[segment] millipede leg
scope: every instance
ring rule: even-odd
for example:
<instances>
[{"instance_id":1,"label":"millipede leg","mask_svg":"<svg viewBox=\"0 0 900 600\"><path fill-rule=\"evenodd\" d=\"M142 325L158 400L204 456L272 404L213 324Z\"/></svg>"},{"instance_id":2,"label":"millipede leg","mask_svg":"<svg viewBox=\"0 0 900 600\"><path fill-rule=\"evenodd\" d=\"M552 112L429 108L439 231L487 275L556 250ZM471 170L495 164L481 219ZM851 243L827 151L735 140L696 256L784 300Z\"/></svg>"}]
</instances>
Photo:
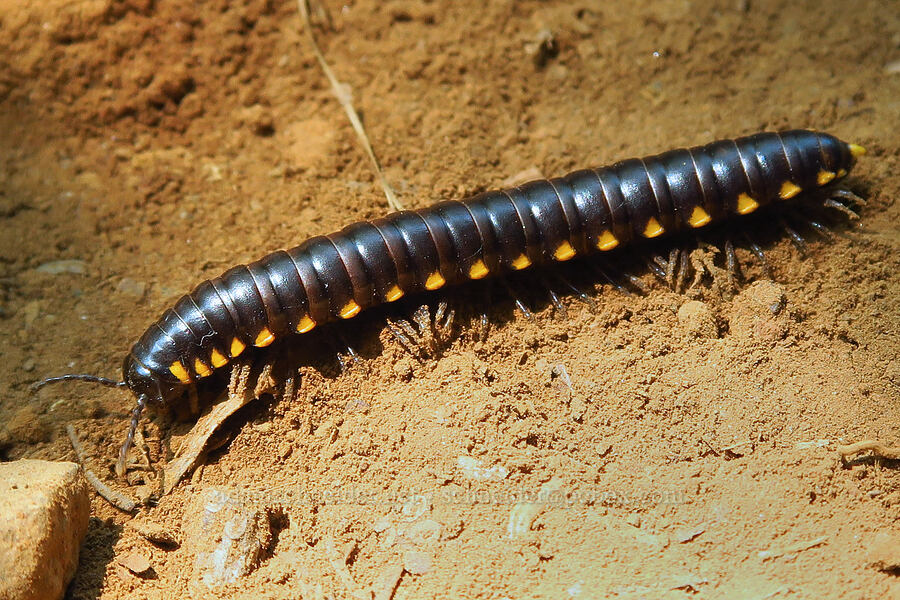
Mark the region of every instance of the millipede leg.
<instances>
[{"instance_id":1,"label":"millipede leg","mask_svg":"<svg viewBox=\"0 0 900 600\"><path fill-rule=\"evenodd\" d=\"M647 266L654 275L664 283L668 284L666 271L668 266L667 260L658 255L654 255L652 258L647 260Z\"/></svg>"},{"instance_id":2,"label":"millipede leg","mask_svg":"<svg viewBox=\"0 0 900 600\"><path fill-rule=\"evenodd\" d=\"M484 303L480 315L480 327L479 338L483 343L487 338L490 327L490 322L486 307L490 306L493 282L489 282L484 287Z\"/></svg>"},{"instance_id":3,"label":"millipede leg","mask_svg":"<svg viewBox=\"0 0 900 600\"><path fill-rule=\"evenodd\" d=\"M843 204L837 201L832 198L827 198L823 203L824 206L837 210L843 213L852 220L859 220L859 214L854 211L850 208Z\"/></svg>"},{"instance_id":4,"label":"millipede leg","mask_svg":"<svg viewBox=\"0 0 900 600\"><path fill-rule=\"evenodd\" d=\"M418 329L408 319L398 319L392 323L399 328L401 335L405 335L404 339L409 343L411 349L410 353L417 357L424 356L425 352L422 336Z\"/></svg>"},{"instance_id":5,"label":"millipede leg","mask_svg":"<svg viewBox=\"0 0 900 600\"><path fill-rule=\"evenodd\" d=\"M342 342L345 348L347 354L350 358L352 364L358 364L361 360L358 354L350 343L349 343L344 336L339 334Z\"/></svg>"},{"instance_id":6,"label":"millipede leg","mask_svg":"<svg viewBox=\"0 0 900 600\"><path fill-rule=\"evenodd\" d=\"M633 295L633 293L612 277L610 275L599 262L591 261L587 263L596 274L603 280L614 287L618 291L626 295Z\"/></svg>"},{"instance_id":7,"label":"millipede leg","mask_svg":"<svg viewBox=\"0 0 900 600\"><path fill-rule=\"evenodd\" d=\"M422 361L421 352L421 348L391 320L387 318L387 326L389 331L399 342L402 347L411 355L418 360Z\"/></svg>"},{"instance_id":8,"label":"millipede leg","mask_svg":"<svg viewBox=\"0 0 900 600\"><path fill-rule=\"evenodd\" d=\"M531 311L519 297L509 284L505 280L501 280L504 286L514 301L517 307L528 320L533 321L535 320L535 316Z\"/></svg>"},{"instance_id":9,"label":"millipede leg","mask_svg":"<svg viewBox=\"0 0 900 600\"><path fill-rule=\"evenodd\" d=\"M589 306L592 310L596 309L597 305L595 301L582 290L569 281L569 280L557 272L555 275L559 281L571 291L578 300Z\"/></svg>"},{"instance_id":10,"label":"millipede leg","mask_svg":"<svg viewBox=\"0 0 900 600\"><path fill-rule=\"evenodd\" d=\"M750 250L760 263L765 276L770 279L774 279L772 270L768 262L762 249L747 236L745 236Z\"/></svg>"},{"instance_id":11,"label":"millipede leg","mask_svg":"<svg viewBox=\"0 0 900 600\"><path fill-rule=\"evenodd\" d=\"M452 328L455 316L455 310L449 308L449 303L443 300L439 303L434 315L433 324L433 328L435 337L435 341L442 345L448 342L452 335ZM440 349L436 346L435 350Z\"/></svg>"},{"instance_id":12,"label":"millipede leg","mask_svg":"<svg viewBox=\"0 0 900 600\"><path fill-rule=\"evenodd\" d=\"M551 302L556 313L563 319L567 318L567 311L560 299L558 295L546 279L541 277L541 281L546 288Z\"/></svg>"},{"instance_id":13,"label":"millipede leg","mask_svg":"<svg viewBox=\"0 0 900 600\"><path fill-rule=\"evenodd\" d=\"M785 219L781 218L779 220L780 224L802 257L806 257L808 250L808 246L805 239L787 223Z\"/></svg>"},{"instance_id":14,"label":"millipede leg","mask_svg":"<svg viewBox=\"0 0 900 600\"><path fill-rule=\"evenodd\" d=\"M674 248L670 251L666 267L666 281L669 288L674 289L675 287L676 271L678 264L678 260L680 252L678 248Z\"/></svg>"},{"instance_id":15,"label":"millipede leg","mask_svg":"<svg viewBox=\"0 0 900 600\"><path fill-rule=\"evenodd\" d=\"M359 358L355 351L349 345L344 339L342 335L338 334L338 337L341 341L343 348L332 340L328 340L330 344L339 364L340 371L343 372L349 369L354 364L358 363ZM344 350L350 358L348 359L344 354Z\"/></svg>"},{"instance_id":16,"label":"millipede leg","mask_svg":"<svg viewBox=\"0 0 900 600\"><path fill-rule=\"evenodd\" d=\"M145 406L146 399L143 395L138 397L136 405L132 412L129 428L125 441L121 447L118 459L115 466L116 475L123 480L125 480L127 455L130 448L133 442L141 416Z\"/></svg>"},{"instance_id":17,"label":"millipede leg","mask_svg":"<svg viewBox=\"0 0 900 600\"><path fill-rule=\"evenodd\" d=\"M625 277L627 278L629 282L641 295L645 295L649 293L650 289L648 285L639 277L630 273L625 273Z\"/></svg>"},{"instance_id":18,"label":"millipede leg","mask_svg":"<svg viewBox=\"0 0 900 600\"><path fill-rule=\"evenodd\" d=\"M834 241L834 234L828 227L823 224L813 220L807 220L808 225L814 229L817 232L825 239L830 241Z\"/></svg>"},{"instance_id":19,"label":"millipede leg","mask_svg":"<svg viewBox=\"0 0 900 600\"><path fill-rule=\"evenodd\" d=\"M848 190L842 189L837 189L832 192L831 197L836 199L840 199L848 201L860 206L865 206L867 203L867 201L859 196Z\"/></svg>"},{"instance_id":20,"label":"millipede leg","mask_svg":"<svg viewBox=\"0 0 900 600\"><path fill-rule=\"evenodd\" d=\"M441 322L445 317L448 311L448 303L442 299L438 304L434 314L434 318L433 318L435 326L440 326Z\"/></svg>"},{"instance_id":21,"label":"millipede leg","mask_svg":"<svg viewBox=\"0 0 900 600\"><path fill-rule=\"evenodd\" d=\"M686 281L690 274L691 266L691 261L690 254L687 250L680 252L679 266L675 277L674 290L677 293L682 293Z\"/></svg>"},{"instance_id":22,"label":"millipede leg","mask_svg":"<svg viewBox=\"0 0 900 600\"><path fill-rule=\"evenodd\" d=\"M739 265L732 240L728 239L725 243L724 246L726 262L726 270L730 286L732 291L736 290L738 286L738 281L741 279L740 274Z\"/></svg>"}]
</instances>

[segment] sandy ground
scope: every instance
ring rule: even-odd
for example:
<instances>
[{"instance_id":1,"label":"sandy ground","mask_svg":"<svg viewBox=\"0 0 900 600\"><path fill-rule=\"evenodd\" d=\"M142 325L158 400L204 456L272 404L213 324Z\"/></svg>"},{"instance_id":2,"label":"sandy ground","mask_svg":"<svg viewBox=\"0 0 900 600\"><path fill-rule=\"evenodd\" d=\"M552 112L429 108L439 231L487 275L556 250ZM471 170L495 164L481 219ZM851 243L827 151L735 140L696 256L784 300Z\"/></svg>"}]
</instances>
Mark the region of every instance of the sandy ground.
<instances>
[{"instance_id":1,"label":"sandy ground","mask_svg":"<svg viewBox=\"0 0 900 600\"><path fill-rule=\"evenodd\" d=\"M766 245L776 281L764 280L746 250L739 251L749 280L737 297L704 287L679 295L656 283L644 296L629 296L597 284L595 310L567 298L565 319L541 302L534 323L498 302L487 339L479 342L466 318L454 339L420 363L374 322L357 342L365 360L341 375L320 345L295 398L257 400L229 421L222 444L193 476L136 518L177 532L190 500L211 486L228 486L266 508L277 532L259 567L220 596L279 598L365 597L371 587L395 598L632 598L900 598L900 549L900 479L896 462L865 458L842 464L836 448L863 438L900 443L900 234L900 135L900 13L884 1L664 1L634 3L395 0L326 3L334 26L316 31L324 53L351 92L389 179L408 208L479 192L531 168L550 176L583 166L770 129L812 126L869 148L847 185L870 201L859 224L842 225L834 243L813 242L805 259L783 238ZM133 399L121 391L74 385L28 394L31 381L66 371L117 376L123 355L148 324L183 292L226 268L387 210L379 185L302 34L295 4L289 2L0 1L0 457L74 459L63 427L76 425L96 473L122 491L111 472ZM160 598L186 594L194 561L189 545L160 548L135 532L131 518L97 498L71 598ZM167 461L190 425L155 417L142 426L153 461ZM139 578L117 564L134 552L148 556L152 569ZM535 54L549 31L557 51ZM526 525L510 536L511 515ZM455 301L464 308L478 301L463 294Z\"/></svg>"}]
</instances>

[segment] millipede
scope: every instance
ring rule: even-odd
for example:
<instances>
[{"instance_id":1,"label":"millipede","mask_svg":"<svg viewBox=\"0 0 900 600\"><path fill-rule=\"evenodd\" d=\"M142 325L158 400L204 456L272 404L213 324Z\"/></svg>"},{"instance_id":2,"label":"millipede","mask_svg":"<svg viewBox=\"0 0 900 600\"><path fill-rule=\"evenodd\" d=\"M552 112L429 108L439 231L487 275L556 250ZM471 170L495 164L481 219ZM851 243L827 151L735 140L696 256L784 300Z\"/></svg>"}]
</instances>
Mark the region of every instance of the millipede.
<instances>
[{"instance_id":1,"label":"millipede","mask_svg":"<svg viewBox=\"0 0 900 600\"><path fill-rule=\"evenodd\" d=\"M752 213L769 204L788 201L806 191L822 188L845 177L866 149L821 132L794 130L760 134L618 162L610 166L579 170L557 178L532 181L516 187L485 192L463 200L441 202L419 210L396 212L381 218L354 223L333 234L314 237L293 248L276 251L250 264L234 266L219 277L204 282L182 297L145 331L124 359L122 382L90 375L71 374L46 379L35 385L77 380L130 389L136 400L128 433L116 469L120 476L143 409L171 405L191 386L251 348L265 348L281 337L306 333L325 323L350 319L369 308L394 302L408 295L607 251L668 234L694 230Z\"/></svg>"}]
</instances>

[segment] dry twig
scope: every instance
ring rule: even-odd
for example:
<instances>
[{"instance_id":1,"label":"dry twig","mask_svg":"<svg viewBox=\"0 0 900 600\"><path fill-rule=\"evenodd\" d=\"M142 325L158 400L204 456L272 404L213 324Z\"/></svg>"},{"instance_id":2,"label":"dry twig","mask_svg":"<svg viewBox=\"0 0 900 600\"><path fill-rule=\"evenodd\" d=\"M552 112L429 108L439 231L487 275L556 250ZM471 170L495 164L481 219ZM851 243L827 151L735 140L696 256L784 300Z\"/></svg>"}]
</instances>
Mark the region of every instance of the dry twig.
<instances>
[{"instance_id":1,"label":"dry twig","mask_svg":"<svg viewBox=\"0 0 900 600\"><path fill-rule=\"evenodd\" d=\"M137 502L125 495L114 490L105 484L89 469L85 465L85 454L82 446L73 426L70 424L66 426L66 431L79 462L82 467L86 479L90 485L94 488L97 493L113 506L124 512L131 513L137 508Z\"/></svg>"},{"instance_id":2,"label":"dry twig","mask_svg":"<svg viewBox=\"0 0 900 600\"><path fill-rule=\"evenodd\" d=\"M873 455L882 458L890 460L900 460L900 447L892 447L875 440L866 440L838 447L838 451L843 460L862 452L871 450Z\"/></svg>"},{"instance_id":3,"label":"dry twig","mask_svg":"<svg viewBox=\"0 0 900 600\"><path fill-rule=\"evenodd\" d=\"M305 31L317 60L330 83L333 93L344 109L369 158L373 165L391 209L397 211L403 210L403 206L398 200L382 171L357 112L353 106L351 98L346 88L336 77L326 61L315 40L310 19L308 0L298 0L298 4Z\"/></svg>"}]
</instances>

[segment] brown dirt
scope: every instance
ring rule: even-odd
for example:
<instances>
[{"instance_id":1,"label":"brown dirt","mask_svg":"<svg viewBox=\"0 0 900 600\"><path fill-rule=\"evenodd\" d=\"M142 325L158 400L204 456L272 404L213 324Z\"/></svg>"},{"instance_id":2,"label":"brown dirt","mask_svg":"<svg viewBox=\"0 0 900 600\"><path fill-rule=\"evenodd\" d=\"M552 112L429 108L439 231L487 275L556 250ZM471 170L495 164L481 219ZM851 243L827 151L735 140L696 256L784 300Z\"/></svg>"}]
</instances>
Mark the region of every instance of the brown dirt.
<instances>
[{"instance_id":1,"label":"brown dirt","mask_svg":"<svg viewBox=\"0 0 900 600\"><path fill-rule=\"evenodd\" d=\"M545 174L766 129L813 126L869 147L849 185L870 199L861 223L831 244L816 244L805 261L784 241L768 250L779 282L759 281L734 299L704 293L693 299L657 287L641 298L602 290L596 312L570 302L566 321L544 310L534 324L519 316L497 324L483 345L463 334L438 357L418 365L382 332L382 350L339 378L310 369L296 400L256 402L229 425L230 437L198 473L140 516L151 527L175 528L191 498L211 485L227 485L280 510L282 525L262 565L221 596L288 598L349 597L348 587L330 563L329 544L349 553L349 573L361 589L390 576L406 558L409 567L393 597L802 597L879 598L899 594L900 580L884 566L897 559L900 487L896 462L865 459L842 465L835 447L865 438L900 443L900 235L900 136L900 14L881 1L662 1L627 5L580 2L395 2L327 2L335 29L317 32L324 53L351 90L388 177L410 208L477 192L534 166ZM29 394L27 385L40 377L71 371L116 375L124 352L158 313L196 282L235 264L386 210L372 171L302 36L292 2L0 1L0 8L0 408L4 458L74 458L62 427L76 424L96 471L108 480L132 400L119 391L75 385ZM193 556L151 544L127 525L131 519L98 499L71 598L170 597L184 593ZM537 511L531 529L511 539L506 531L517 497L558 489ZM559 53L538 66L531 51L545 29L553 33ZM150 556L151 575L133 576L115 560L136 553ZM475 457L492 475L500 481L466 478L458 457ZM84 273L47 274L36 268L62 258ZM573 390L560 385L558 364L566 368ZM153 421L147 435L169 435Z\"/></svg>"}]
</instances>

